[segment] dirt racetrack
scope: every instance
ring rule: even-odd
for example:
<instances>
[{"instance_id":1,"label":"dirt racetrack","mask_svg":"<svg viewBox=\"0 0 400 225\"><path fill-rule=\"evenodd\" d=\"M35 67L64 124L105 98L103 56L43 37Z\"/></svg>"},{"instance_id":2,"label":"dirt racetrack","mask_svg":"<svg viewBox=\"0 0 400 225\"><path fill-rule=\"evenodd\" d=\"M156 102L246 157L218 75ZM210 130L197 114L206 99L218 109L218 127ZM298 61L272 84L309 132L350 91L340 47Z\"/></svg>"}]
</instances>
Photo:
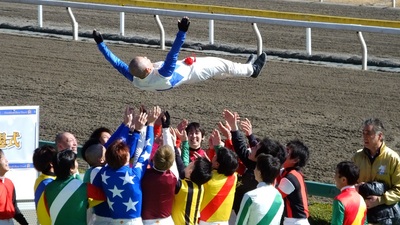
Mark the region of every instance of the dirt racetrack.
<instances>
[{"instance_id":1,"label":"dirt racetrack","mask_svg":"<svg viewBox=\"0 0 400 225\"><path fill-rule=\"evenodd\" d=\"M373 116L384 120L387 130L386 137L388 145L396 150L400 150L400 72L360 71L361 66L351 67L347 65L329 66L293 60L284 60L273 53L289 51L304 53L304 30L299 28L259 25L264 39L264 48L271 57L261 76L256 79L214 79L194 85L184 85L170 91L157 93L141 91L135 88L106 62L91 39L81 37L79 41L72 41L70 36L62 37L55 34L40 34L16 30L0 29L0 105L40 105L40 139L53 141L56 133L66 130L74 133L82 144L94 128L104 126L114 129L119 125L124 107L128 104L136 106L143 104L148 106L159 105L170 112L175 125L183 118L201 123L209 134L222 118L221 113L224 108L233 110L252 121L255 134L260 137L269 136L284 143L297 137L310 146L311 158L304 171L307 180L332 183L334 167L339 161L349 159L356 150L362 147L360 125L365 118ZM399 20L399 10L390 8L325 4L305 2L252 0L252 1L226 0L217 2L241 7L247 1L246 7L257 7L274 10L393 20ZM319 29L313 32L313 51L325 54L337 54L344 57L352 57L360 54L360 46L354 33ZM217 22L215 39L217 44L240 46L250 52L255 50L255 40L251 28L230 22ZM118 14L77 9L75 15L79 23L81 34L89 34L94 27L105 33L118 33ZM36 6L13 4L0 2L0 23L27 30L27 26L36 24ZM397 62L400 58L400 37L395 35L364 34L372 57ZM155 45L140 45L106 41L111 50L127 63L133 55L145 55L154 61L163 60L167 52L160 50ZM126 15L126 36L146 37L150 40L158 38L158 31L152 16ZM68 15L61 8L45 7L44 21L47 28L70 30ZM193 20L187 38L189 43L205 43L208 37L207 21ZM204 51L194 51L197 56L211 55L241 62L246 61L247 55ZM172 40L177 30L175 18L163 18L168 40ZM193 45L181 52L180 58L192 55ZM205 5L207 1L190 1Z\"/></svg>"}]
</instances>

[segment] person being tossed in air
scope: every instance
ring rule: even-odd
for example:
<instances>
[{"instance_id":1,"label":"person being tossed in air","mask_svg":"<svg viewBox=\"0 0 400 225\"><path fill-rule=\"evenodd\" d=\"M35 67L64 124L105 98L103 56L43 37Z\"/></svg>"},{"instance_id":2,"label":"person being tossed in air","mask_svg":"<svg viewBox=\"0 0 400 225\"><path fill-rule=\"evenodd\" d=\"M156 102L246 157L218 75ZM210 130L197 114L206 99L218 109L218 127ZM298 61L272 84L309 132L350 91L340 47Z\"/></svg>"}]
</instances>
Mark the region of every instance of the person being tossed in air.
<instances>
[{"instance_id":1,"label":"person being tossed in air","mask_svg":"<svg viewBox=\"0 0 400 225\"><path fill-rule=\"evenodd\" d=\"M184 60L178 60L180 50L185 40L187 31L189 27L190 22L188 17L184 17L177 22L179 30L177 34L174 42L164 61L152 63L147 57L137 56L132 59L129 66L112 53L103 41L103 38L100 32L93 30L93 37L100 51L111 64L116 69L123 75L132 82L134 86L142 90L155 91L163 91L171 89L185 83L189 84L199 82L214 77L251 77L256 78L260 73L267 60L267 54L264 52L256 58L251 54L246 64L237 63L217 57L191 57Z\"/></svg>"}]
</instances>

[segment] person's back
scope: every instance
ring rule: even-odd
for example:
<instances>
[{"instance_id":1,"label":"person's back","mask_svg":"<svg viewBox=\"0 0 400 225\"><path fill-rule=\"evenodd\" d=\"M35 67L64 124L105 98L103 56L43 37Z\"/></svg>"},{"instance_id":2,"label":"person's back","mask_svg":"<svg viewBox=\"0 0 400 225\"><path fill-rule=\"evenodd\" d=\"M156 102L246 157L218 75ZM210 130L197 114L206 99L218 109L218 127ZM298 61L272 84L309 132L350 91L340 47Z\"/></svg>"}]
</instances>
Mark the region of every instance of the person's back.
<instances>
[{"instance_id":1,"label":"person's back","mask_svg":"<svg viewBox=\"0 0 400 225\"><path fill-rule=\"evenodd\" d=\"M75 179L71 176L66 180L56 179L46 187L45 196L46 201L50 214L51 219L54 224L61 225L65 224L66 225L71 224L78 225L83 224L81 225L87 224L86 217L86 213L88 200L82 198L87 195L86 188L86 184L79 180Z\"/></svg>"},{"instance_id":2,"label":"person's back","mask_svg":"<svg viewBox=\"0 0 400 225\"><path fill-rule=\"evenodd\" d=\"M86 170L83 178L83 182L93 184L93 181L97 174L106 163L105 158L105 153L106 149L105 148L98 137L94 138L91 138L85 142L81 149L81 153L84 160L89 164L90 168ZM97 225L102 224L107 224L110 219L110 214L107 202L103 202L87 210L87 218L88 224L93 224L95 220Z\"/></svg>"},{"instance_id":3,"label":"person's back","mask_svg":"<svg viewBox=\"0 0 400 225\"><path fill-rule=\"evenodd\" d=\"M89 164L90 168L86 170L83 178L83 182L86 183L92 183L94 178L100 170L106 163L105 156L106 149L105 148L98 139L90 139L85 142L85 143L82 148L82 153L84 157L84 160Z\"/></svg>"},{"instance_id":4,"label":"person's back","mask_svg":"<svg viewBox=\"0 0 400 225\"><path fill-rule=\"evenodd\" d=\"M232 151L223 147L216 148L217 153L212 160L213 168L211 180L204 184L205 193L201 205L200 220L200 224L228 224L233 204L237 179L237 175L235 172L238 166L237 155Z\"/></svg>"},{"instance_id":5,"label":"person's back","mask_svg":"<svg viewBox=\"0 0 400 225\"><path fill-rule=\"evenodd\" d=\"M363 198L357 191L354 185L356 184L359 176L360 170L353 162L344 161L339 163L336 167L335 175L335 179L336 187L341 190L341 193L335 197L333 204L333 213L331 223L333 225L340 225L367 224L366 218L367 208Z\"/></svg>"},{"instance_id":6,"label":"person's back","mask_svg":"<svg viewBox=\"0 0 400 225\"><path fill-rule=\"evenodd\" d=\"M277 179L277 188L282 195L285 202L284 219L283 225L286 225L298 223L299 224L309 224L308 219L309 215L307 193L304 177L301 170L306 164L308 160L309 156L309 152L308 147L304 145L300 140L294 140L287 143L286 147L288 152L286 160L283 164L283 170L280 175Z\"/></svg>"},{"instance_id":7,"label":"person's back","mask_svg":"<svg viewBox=\"0 0 400 225\"><path fill-rule=\"evenodd\" d=\"M99 189L90 184L83 183L82 181L73 177L73 175L78 168L78 164L76 160L76 154L71 151L73 150L64 150L66 151L59 152L53 160L54 171L57 177L54 181L47 185L44 192L45 204L53 225L68 225L72 224L77 225L87 225L87 208L98 204L104 201L105 199L104 193Z\"/></svg>"},{"instance_id":8,"label":"person's back","mask_svg":"<svg viewBox=\"0 0 400 225\"><path fill-rule=\"evenodd\" d=\"M153 167L146 170L141 183L142 187L143 200L142 209L142 218L144 224L174 224L171 217L172 207L175 195L175 188L177 181L177 179L170 169L175 159L175 152L170 146L165 145L158 148L153 158Z\"/></svg>"},{"instance_id":9,"label":"person's back","mask_svg":"<svg viewBox=\"0 0 400 225\"><path fill-rule=\"evenodd\" d=\"M108 147L105 156L108 164L102 168L93 181L93 184L103 189L107 197L107 201L112 220L109 224L119 224L123 223L134 224L142 224L141 211L142 213L142 196L141 181L147 167L154 139L154 135L153 130L154 122L159 116L161 112L160 107L154 107L154 110L149 110L149 114L141 112L139 116L135 116L135 129L142 129L146 122L148 124L146 133L145 146L136 164L130 167L129 162L135 154L137 144L134 144L135 140L131 139L128 143L121 139L115 141Z\"/></svg>"},{"instance_id":10,"label":"person's back","mask_svg":"<svg viewBox=\"0 0 400 225\"><path fill-rule=\"evenodd\" d=\"M194 225L198 224L198 220L200 209L200 205L203 198L204 192L204 188L202 185L198 185L192 181L188 179L184 179L178 181L177 189L180 190L176 194L174 200L172 209L172 217L175 224L187 224Z\"/></svg>"},{"instance_id":11,"label":"person's back","mask_svg":"<svg viewBox=\"0 0 400 225\"><path fill-rule=\"evenodd\" d=\"M35 168L40 174L35 181L34 188L34 198L37 217L40 224L50 224L50 219L47 212L42 212L45 208L44 203L44 198L43 193L46 186L56 178L55 174L53 169L52 162L53 157L58 153L55 148L49 145L45 145L34 150L33 156L32 158L33 164Z\"/></svg>"},{"instance_id":12,"label":"person's back","mask_svg":"<svg viewBox=\"0 0 400 225\"><path fill-rule=\"evenodd\" d=\"M237 225L256 225L260 224L264 225L279 225L281 220L284 208L284 203L281 195L277 189L273 185L276 177L279 173L281 164L278 159L268 154L260 154L257 158L257 165L254 171L256 179L259 183L255 189L246 193L243 198L241 203L236 222Z\"/></svg>"},{"instance_id":13,"label":"person's back","mask_svg":"<svg viewBox=\"0 0 400 225\"><path fill-rule=\"evenodd\" d=\"M207 182L211 179L211 175L212 167L211 163L208 159L204 158L197 158L196 160L191 162L184 170L185 178L183 179L179 179L176 185L174 202L172 209L172 217L175 224L183 224L194 225L198 224L198 220L200 211L200 206L203 199L204 191L203 184ZM177 160L181 160L178 155Z\"/></svg>"}]
</instances>

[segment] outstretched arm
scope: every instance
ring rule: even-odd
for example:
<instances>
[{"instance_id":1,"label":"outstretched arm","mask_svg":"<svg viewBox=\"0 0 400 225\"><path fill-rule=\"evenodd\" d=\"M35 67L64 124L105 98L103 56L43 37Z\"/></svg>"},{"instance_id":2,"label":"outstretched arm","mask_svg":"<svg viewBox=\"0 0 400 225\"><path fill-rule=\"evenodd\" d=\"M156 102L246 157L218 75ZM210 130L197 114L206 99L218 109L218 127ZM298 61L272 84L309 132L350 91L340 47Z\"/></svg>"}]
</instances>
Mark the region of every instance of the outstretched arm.
<instances>
[{"instance_id":1,"label":"outstretched arm","mask_svg":"<svg viewBox=\"0 0 400 225\"><path fill-rule=\"evenodd\" d=\"M95 41L96 41L98 48L108 62L110 62L112 66L116 69L124 76L128 79L128 80L133 81L133 75L129 72L129 68L127 64L121 60L110 51L103 41L103 38L100 32L93 30L93 36Z\"/></svg>"},{"instance_id":2,"label":"outstretched arm","mask_svg":"<svg viewBox=\"0 0 400 225\"><path fill-rule=\"evenodd\" d=\"M190 24L189 18L185 17L178 21L178 25L179 31L176 36L175 40L171 48L171 49L167 55L165 60L163 66L158 70L159 74L165 77L171 77L175 69L177 60L178 60L179 52L184 42L186 35L186 33Z\"/></svg>"}]
</instances>

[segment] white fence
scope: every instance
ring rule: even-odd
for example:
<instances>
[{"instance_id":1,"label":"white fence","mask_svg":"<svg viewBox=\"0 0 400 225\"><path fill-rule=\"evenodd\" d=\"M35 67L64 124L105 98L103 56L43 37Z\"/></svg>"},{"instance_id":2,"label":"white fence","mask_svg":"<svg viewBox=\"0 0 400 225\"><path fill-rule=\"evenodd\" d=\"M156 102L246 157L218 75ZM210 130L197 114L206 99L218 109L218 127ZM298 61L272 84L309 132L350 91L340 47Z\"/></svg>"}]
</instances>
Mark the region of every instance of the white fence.
<instances>
[{"instance_id":1,"label":"white fence","mask_svg":"<svg viewBox=\"0 0 400 225\"><path fill-rule=\"evenodd\" d=\"M30 4L38 5L38 24L42 27L42 5L66 7L72 22L73 36L74 40L78 40L78 24L72 12L71 8L78 8L105 11L111 11L120 12L120 34L124 35L124 12L130 13L154 15L155 19L160 31L160 48L165 49L165 36L162 24L158 15L178 17L187 16L193 18L204 19L209 20L209 41L212 45L214 41L214 20L229 21L233 21L251 23L257 39L257 52L259 55L262 51L262 39L256 23L301 27L306 28L306 50L308 55L312 55L311 44L311 28L318 28L356 31L362 47L362 69L367 71L367 61L368 55L367 46L363 37L362 32L369 32L395 34L400 34L400 22L394 21L373 20L353 18L337 18L325 16L311 15L311 17L314 21L303 21L302 18L309 18L310 15L305 15L302 17L297 14L291 17L298 19L270 18L263 16L253 16L252 14L244 15L231 15L219 13L199 12L141 7L112 5L106 4L101 4L82 2L74 2L54 0L1 0L4 2ZM319 17L323 21L328 20L337 22L318 22ZM267 17L270 14L264 13ZM262 10L254 10L260 12Z\"/></svg>"}]
</instances>

